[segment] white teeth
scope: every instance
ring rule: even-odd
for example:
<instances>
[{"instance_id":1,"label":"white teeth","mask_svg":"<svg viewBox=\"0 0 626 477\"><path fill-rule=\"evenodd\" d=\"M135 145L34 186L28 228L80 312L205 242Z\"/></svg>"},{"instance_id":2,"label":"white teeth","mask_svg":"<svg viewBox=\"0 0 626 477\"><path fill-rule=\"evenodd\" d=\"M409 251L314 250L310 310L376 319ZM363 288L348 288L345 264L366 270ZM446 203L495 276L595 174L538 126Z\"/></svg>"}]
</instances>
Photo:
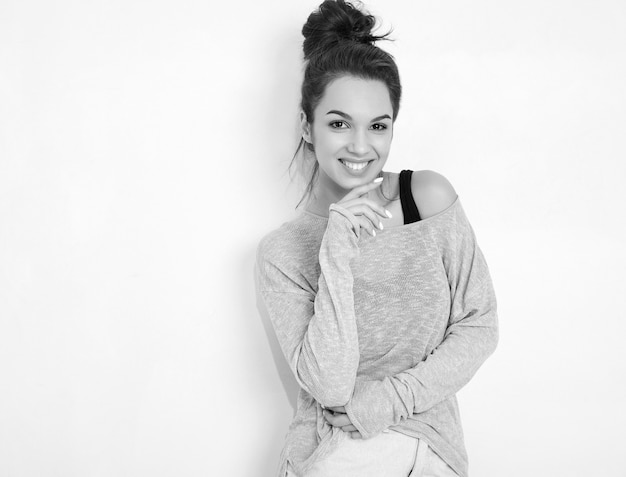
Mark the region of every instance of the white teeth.
<instances>
[{"instance_id":1,"label":"white teeth","mask_svg":"<svg viewBox=\"0 0 626 477\"><path fill-rule=\"evenodd\" d=\"M369 162L370 161L366 162L359 163L349 162L342 159L340 159L341 162L349 168L353 170L361 170L367 166Z\"/></svg>"}]
</instances>

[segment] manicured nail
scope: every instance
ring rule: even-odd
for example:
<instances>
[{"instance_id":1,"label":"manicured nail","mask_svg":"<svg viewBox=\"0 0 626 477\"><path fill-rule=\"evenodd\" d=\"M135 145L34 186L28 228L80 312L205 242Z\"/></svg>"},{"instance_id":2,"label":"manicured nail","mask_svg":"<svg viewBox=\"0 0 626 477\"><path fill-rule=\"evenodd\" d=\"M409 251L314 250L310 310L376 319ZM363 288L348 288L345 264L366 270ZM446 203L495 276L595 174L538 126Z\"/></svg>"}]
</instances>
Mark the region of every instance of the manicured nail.
<instances>
[{"instance_id":1,"label":"manicured nail","mask_svg":"<svg viewBox=\"0 0 626 477\"><path fill-rule=\"evenodd\" d=\"M374 230L372 230L372 234L375 238L376 234L376 231Z\"/></svg>"},{"instance_id":2,"label":"manicured nail","mask_svg":"<svg viewBox=\"0 0 626 477\"><path fill-rule=\"evenodd\" d=\"M382 222L379 222L379 227L382 231L384 228Z\"/></svg>"},{"instance_id":3,"label":"manicured nail","mask_svg":"<svg viewBox=\"0 0 626 477\"><path fill-rule=\"evenodd\" d=\"M385 210L386 215L390 218L392 218L392 216L391 212L390 212L387 210Z\"/></svg>"},{"instance_id":4,"label":"manicured nail","mask_svg":"<svg viewBox=\"0 0 626 477\"><path fill-rule=\"evenodd\" d=\"M383 177L379 177L377 178L372 182L376 183L379 183L383 181Z\"/></svg>"}]
</instances>

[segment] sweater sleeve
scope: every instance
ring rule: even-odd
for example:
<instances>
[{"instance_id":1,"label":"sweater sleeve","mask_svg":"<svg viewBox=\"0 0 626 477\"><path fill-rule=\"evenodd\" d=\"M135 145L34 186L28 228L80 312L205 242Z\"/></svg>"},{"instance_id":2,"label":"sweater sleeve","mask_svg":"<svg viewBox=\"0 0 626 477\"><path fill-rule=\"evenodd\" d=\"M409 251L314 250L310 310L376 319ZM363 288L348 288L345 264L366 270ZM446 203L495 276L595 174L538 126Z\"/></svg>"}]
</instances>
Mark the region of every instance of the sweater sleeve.
<instances>
[{"instance_id":1,"label":"sweater sleeve","mask_svg":"<svg viewBox=\"0 0 626 477\"><path fill-rule=\"evenodd\" d=\"M442 401L452 396L468 382L488 356L494 352L498 339L497 304L488 266L476 240L473 230L459 203L450 227L442 231L444 236L442 254L450 288L451 300L450 316L442 342L423 360L414 367L380 380L365 380L356 382L353 396L345 408L352 422L366 439L391 426L398 424L412 415L426 411Z\"/></svg>"},{"instance_id":2,"label":"sweater sleeve","mask_svg":"<svg viewBox=\"0 0 626 477\"><path fill-rule=\"evenodd\" d=\"M284 355L299 385L324 407L345 405L353 391L359 359L358 339L353 298L353 279L350 262L359 252L357 242L359 229L354 226L354 216L348 211L334 204L329 209L329 218L319 251L320 274L316 293L303 284L302 274L297 266L302 252L278 240L273 243L262 242L257 252L256 276L258 288Z\"/></svg>"}]
</instances>

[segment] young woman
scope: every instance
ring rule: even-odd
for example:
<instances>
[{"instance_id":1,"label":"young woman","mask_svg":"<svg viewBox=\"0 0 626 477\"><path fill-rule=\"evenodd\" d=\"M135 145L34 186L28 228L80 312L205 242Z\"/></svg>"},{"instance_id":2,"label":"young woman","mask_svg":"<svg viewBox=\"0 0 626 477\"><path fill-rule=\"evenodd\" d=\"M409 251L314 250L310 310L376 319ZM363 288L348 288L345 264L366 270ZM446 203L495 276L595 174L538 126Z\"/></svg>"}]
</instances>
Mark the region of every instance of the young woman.
<instances>
[{"instance_id":1,"label":"young woman","mask_svg":"<svg viewBox=\"0 0 626 477\"><path fill-rule=\"evenodd\" d=\"M306 67L302 90L302 141L298 150L315 160L304 213L266 236L259 245L257 257L258 286L284 354L300 386L297 411L286 438L278 476L321 477L467 476L467 459L455 393L465 385L496 346L498 335L495 297L488 268L454 188L441 174L430 171L392 173L383 171L390 149L402 91L394 58L373 43L380 38L371 34L376 19L342 0L327 0L309 17L303 29Z\"/></svg>"}]
</instances>

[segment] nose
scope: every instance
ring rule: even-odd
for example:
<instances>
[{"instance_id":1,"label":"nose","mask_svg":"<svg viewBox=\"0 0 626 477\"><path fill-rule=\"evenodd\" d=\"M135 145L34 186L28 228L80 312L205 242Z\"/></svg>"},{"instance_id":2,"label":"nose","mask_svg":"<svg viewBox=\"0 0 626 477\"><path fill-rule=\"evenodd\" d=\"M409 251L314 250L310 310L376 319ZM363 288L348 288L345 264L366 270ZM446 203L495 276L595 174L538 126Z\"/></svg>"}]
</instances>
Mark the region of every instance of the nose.
<instances>
[{"instance_id":1,"label":"nose","mask_svg":"<svg viewBox=\"0 0 626 477\"><path fill-rule=\"evenodd\" d=\"M348 146L348 151L353 154L358 155L363 155L369 152L370 147L367 132L362 130L359 128L355 128L352 133L350 142Z\"/></svg>"}]
</instances>

